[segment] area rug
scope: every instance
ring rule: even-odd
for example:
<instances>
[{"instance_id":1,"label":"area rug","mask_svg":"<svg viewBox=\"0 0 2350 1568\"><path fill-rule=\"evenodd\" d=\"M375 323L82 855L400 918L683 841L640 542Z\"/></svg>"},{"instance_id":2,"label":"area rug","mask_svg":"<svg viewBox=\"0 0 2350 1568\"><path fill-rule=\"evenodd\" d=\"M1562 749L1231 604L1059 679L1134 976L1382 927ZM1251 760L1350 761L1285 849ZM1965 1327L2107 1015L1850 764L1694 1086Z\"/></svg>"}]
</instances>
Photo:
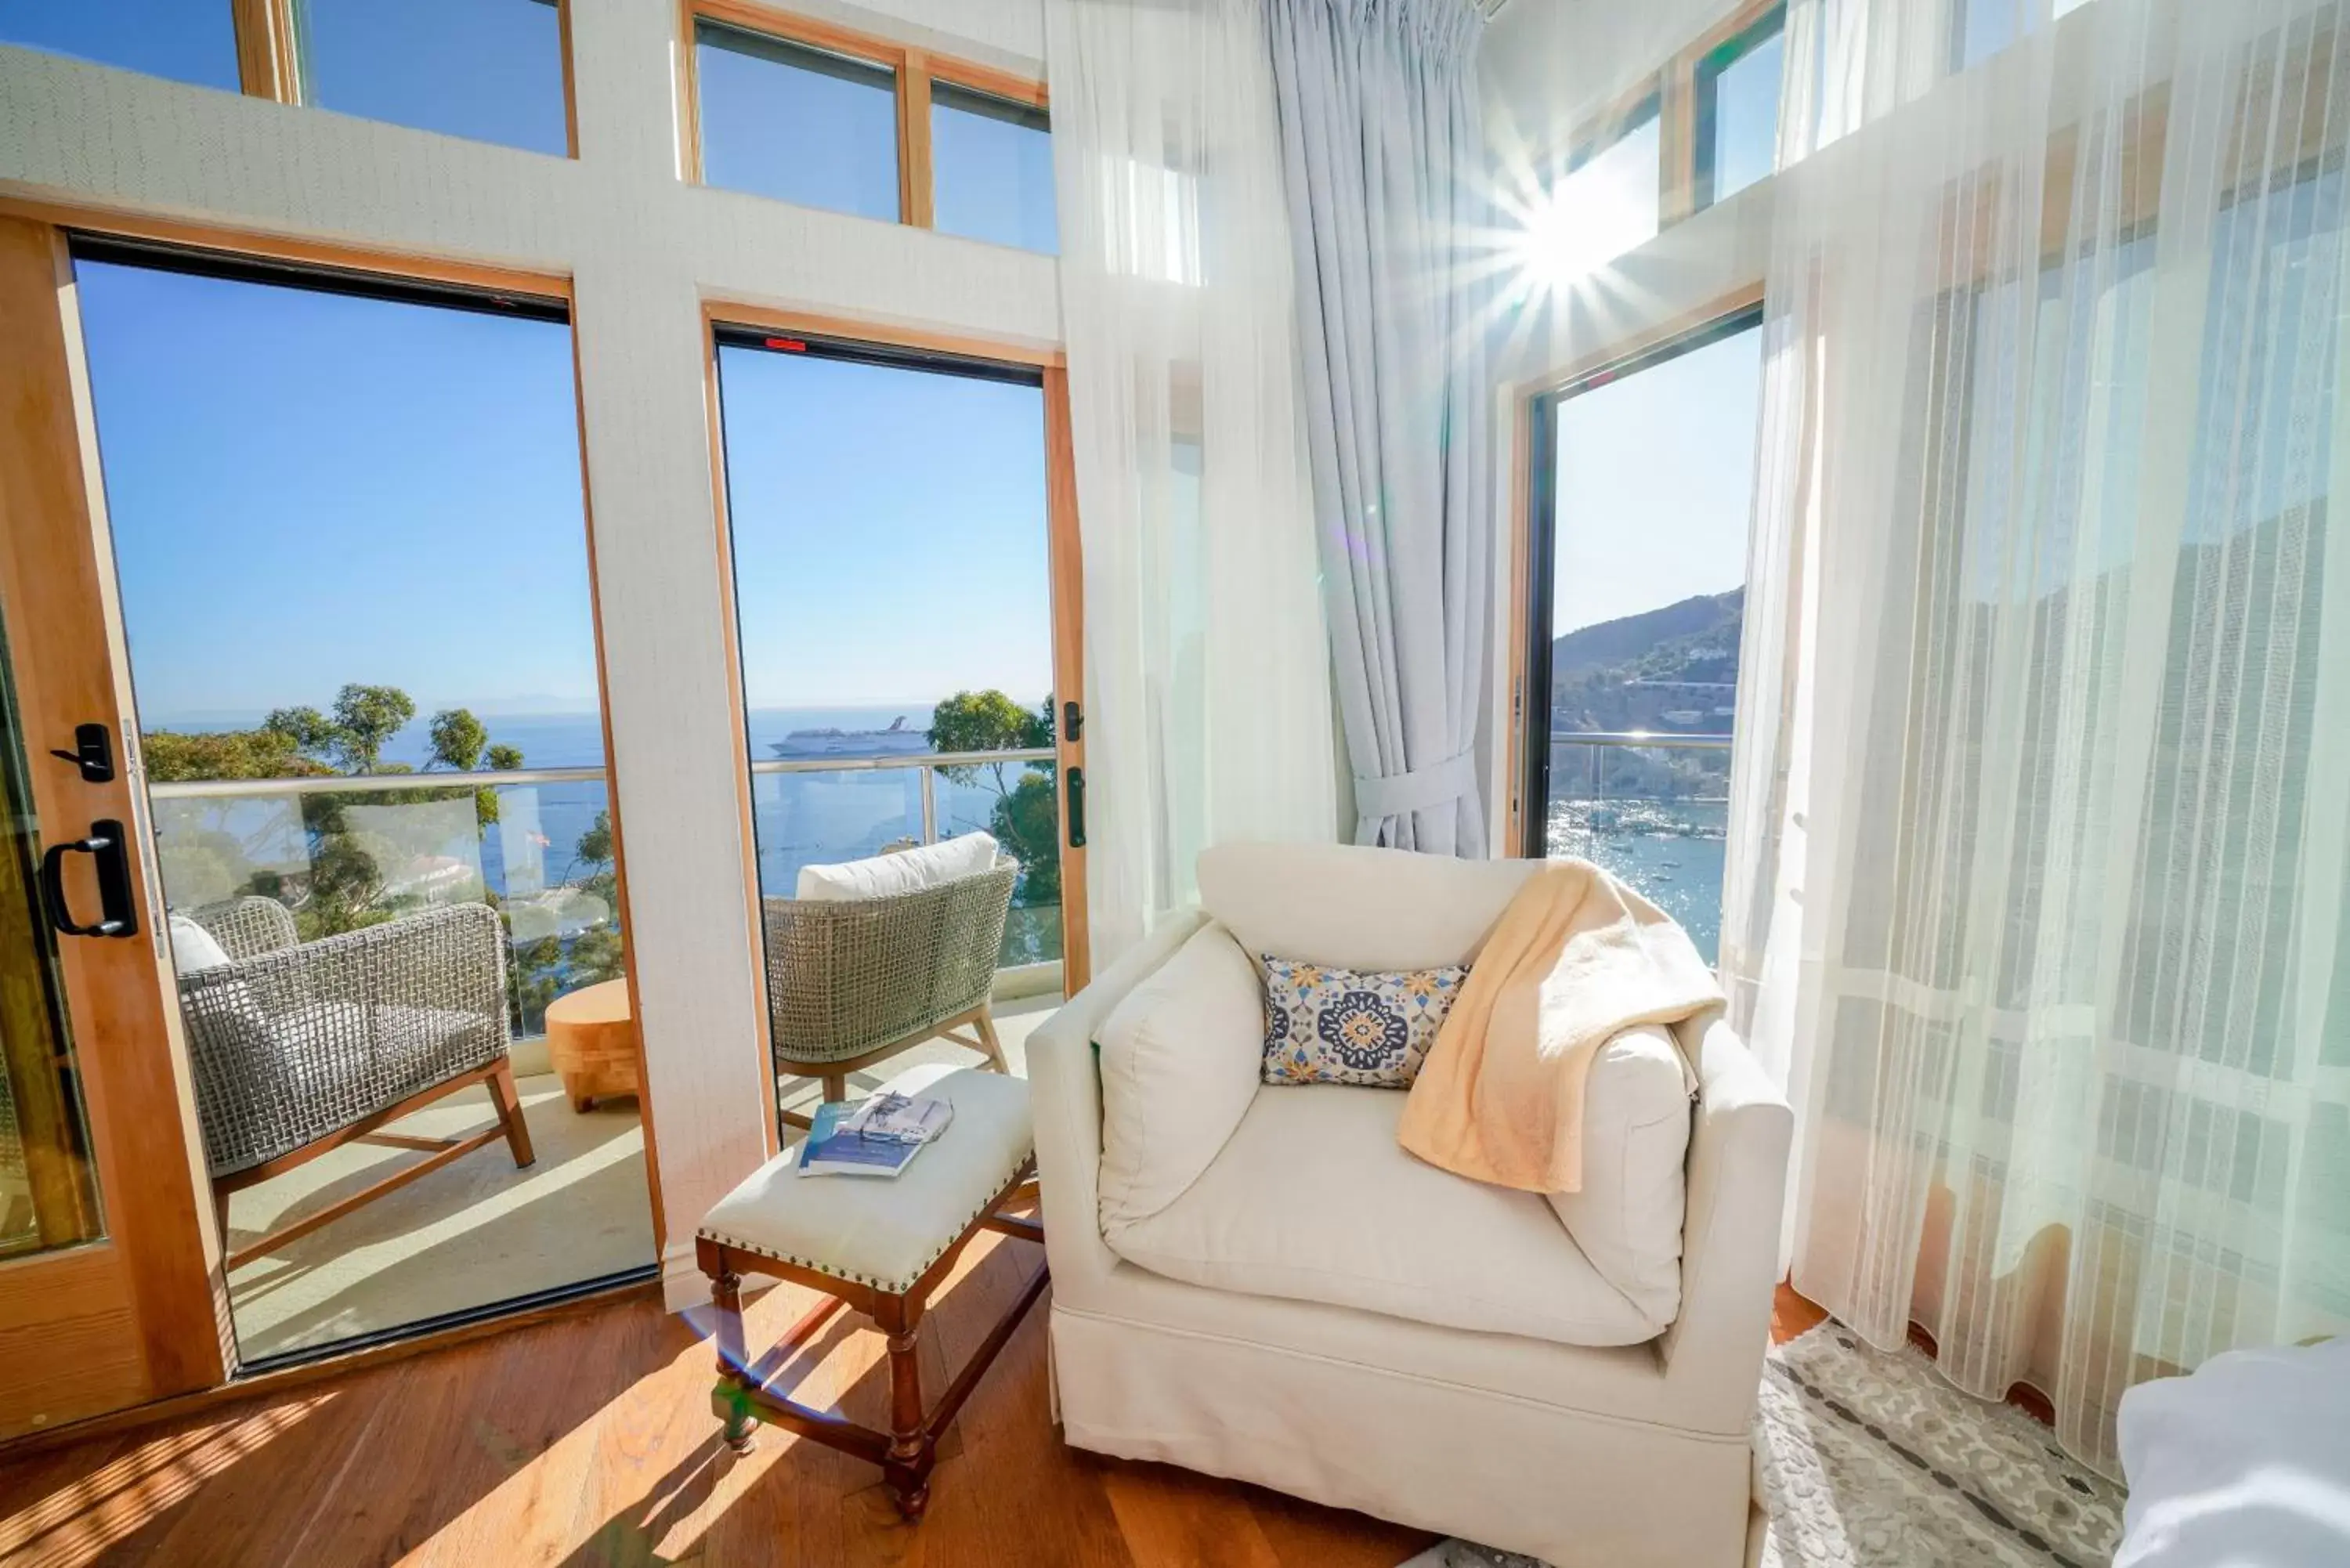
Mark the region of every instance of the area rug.
<instances>
[{"instance_id":1,"label":"area rug","mask_svg":"<svg viewBox=\"0 0 2350 1568\"><path fill-rule=\"evenodd\" d=\"M2123 1490L2064 1456L2048 1429L2015 1407L1984 1404L1953 1389L1916 1349L1878 1353L1831 1321L1769 1352L1754 1433L1756 1517L1747 1560L1757 1568L2090 1568L2108 1563L2120 1532ZM1417 1557L1406 1568L1541 1568L1531 1559L1454 1540Z\"/></svg>"}]
</instances>

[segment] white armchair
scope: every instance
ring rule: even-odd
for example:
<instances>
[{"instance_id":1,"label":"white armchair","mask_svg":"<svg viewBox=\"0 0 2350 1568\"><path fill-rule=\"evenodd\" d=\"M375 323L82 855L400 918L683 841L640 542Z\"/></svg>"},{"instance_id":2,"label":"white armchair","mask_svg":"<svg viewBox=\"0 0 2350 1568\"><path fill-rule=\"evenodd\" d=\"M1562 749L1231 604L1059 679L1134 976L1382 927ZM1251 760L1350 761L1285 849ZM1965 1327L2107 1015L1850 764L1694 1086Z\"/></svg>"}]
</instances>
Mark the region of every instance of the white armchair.
<instances>
[{"instance_id":1,"label":"white armchair","mask_svg":"<svg viewBox=\"0 0 2350 1568\"><path fill-rule=\"evenodd\" d=\"M1174 919L1104 973L1033 1035L1027 1051L1054 1295L1050 1320L1055 1412L1071 1444L1116 1456L1166 1461L1572 1565L1730 1566L1743 1552L1750 1487L1749 1430L1767 1340L1792 1116L1784 1101L1726 1025L1681 1041L1700 1082L1688 1137L1679 1306L1659 1330L1597 1272L1544 1199L1467 1181L1414 1162L1393 1143L1401 1092L1331 1086L1260 1089L1214 1161L1149 1227L1104 1226L1100 1207L1104 1103L1094 1041L1118 1003L1214 919L1251 950L1384 971L1468 961L1533 863L1471 863L1333 846L1225 846L1201 857L1202 909ZM1191 1228L1212 1266L1165 1262L1169 1226ZM1251 1280L1249 1257L1271 1260Z\"/></svg>"}]
</instances>

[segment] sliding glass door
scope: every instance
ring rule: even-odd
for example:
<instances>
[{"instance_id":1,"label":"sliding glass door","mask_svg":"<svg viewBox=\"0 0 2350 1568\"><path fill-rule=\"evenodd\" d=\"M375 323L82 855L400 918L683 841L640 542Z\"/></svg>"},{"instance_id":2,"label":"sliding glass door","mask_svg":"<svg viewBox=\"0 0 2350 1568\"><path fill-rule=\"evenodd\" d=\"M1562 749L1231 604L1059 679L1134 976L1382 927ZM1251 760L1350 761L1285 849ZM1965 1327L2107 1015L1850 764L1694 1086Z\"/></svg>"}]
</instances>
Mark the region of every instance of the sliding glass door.
<instances>
[{"instance_id":1,"label":"sliding glass door","mask_svg":"<svg viewBox=\"0 0 2350 1568\"><path fill-rule=\"evenodd\" d=\"M75 304L62 235L42 223L0 217L0 1441L219 1381L224 1366L201 1226L193 1147L184 1133L147 866L137 846L139 803L127 764L127 709L108 639L109 601L76 396Z\"/></svg>"},{"instance_id":2,"label":"sliding glass door","mask_svg":"<svg viewBox=\"0 0 2350 1568\"><path fill-rule=\"evenodd\" d=\"M1056 573L1048 426L1055 416L1046 370L722 327L715 348L756 869L779 1056L812 1027L791 1015L821 990L811 948L794 947L792 904L818 896L824 867L985 834L1017 867L993 959L996 1009L1022 1016L1062 994L1073 922L1064 895L1066 850L1082 843L1081 822L1064 817L1083 784L1062 767L1074 719L1074 574ZM892 1044L890 1024L841 1023L836 1039L879 1047ZM783 1099L796 1107L821 1089L786 1072Z\"/></svg>"},{"instance_id":3,"label":"sliding glass door","mask_svg":"<svg viewBox=\"0 0 2350 1568\"><path fill-rule=\"evenodd\" d=\"M629 1018L616 829L607 776L569 331L563 305L90 242L75 246L74 269L169 953L240 1354L247 1365L427 1326L650 1268L655 1255L632 1058L578 1082L580 1042L609 1054L611 1021Z\"/></svg>"}]
</instances>

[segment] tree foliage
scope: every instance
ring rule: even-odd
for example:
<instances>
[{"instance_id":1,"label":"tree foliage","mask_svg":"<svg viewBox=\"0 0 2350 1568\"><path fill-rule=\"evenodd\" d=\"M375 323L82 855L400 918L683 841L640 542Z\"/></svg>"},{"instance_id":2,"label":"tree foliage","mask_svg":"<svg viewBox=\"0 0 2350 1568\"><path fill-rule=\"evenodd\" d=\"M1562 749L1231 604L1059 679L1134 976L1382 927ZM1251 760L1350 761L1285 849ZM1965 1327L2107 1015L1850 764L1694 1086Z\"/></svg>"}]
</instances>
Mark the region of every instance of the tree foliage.
<instances>
[{"instance_id":1,"label":"tree foliage","mask_svg":"<svg viewBox=\"0 0 2350 1568\"><path fill-rule=\"evenodd\" d=\"M1049 694L1036 710L1024 709L1002 691L961 691L935 705L927 735L933 752L945 753L1027 749L1054 745L1053 700ZM983 782L983 769L999 797L1010 792L1012 776L1022 764L998 763L942 769L951 779L965 784Z\"/></svg>"},{"instance_id":2,"label":"tree foliage","mask_svg":"<svg viewBox=\"0 0 2350 1568\"><path fill-rule=\"evenodd\" d=\"M158 732L144 734L142 743L147 775L155 782L226 779L255 779L329 774L335 770L302 755L293 738L282 732L265 728L247 731L193 733Z\"/></svg>"},{"instance_id":3,"label":"tree foliage","mask_svg":"<svg viewBox=\"0 0 2350 1568\"><path fill-rule=\"evenodd\" d=\"M957 783L992 787L996 796L990 812L990 832L1022 867L1014 909L1046 909L1060 903L1059 822L1056 767L1050 760L951 766L941 770ZM1024 750L1055 745L1055 701L1050 694L1035 710L1024 708L1001 691L960 691L936 706L928 735L933 751L942 753ZM1028 951L1037 940L1027 919L1007 929L1007 961L1024 961L1051 956L1049 950Z\"/></svg>"}]
</instances>

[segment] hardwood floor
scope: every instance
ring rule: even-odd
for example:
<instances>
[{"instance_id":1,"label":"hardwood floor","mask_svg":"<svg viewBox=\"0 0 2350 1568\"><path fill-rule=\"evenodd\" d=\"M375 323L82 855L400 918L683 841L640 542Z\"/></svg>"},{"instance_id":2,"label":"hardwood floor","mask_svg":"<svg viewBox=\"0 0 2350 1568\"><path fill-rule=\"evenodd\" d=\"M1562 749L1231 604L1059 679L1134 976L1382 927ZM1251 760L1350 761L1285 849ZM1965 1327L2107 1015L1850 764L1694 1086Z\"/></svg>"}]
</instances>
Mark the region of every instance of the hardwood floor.
<instances>
[{"instance_id":1,"label":"hardwood floor","mask_svg":"<svg viewBox=\"0 0 2350 1568\"><path fill-rule=\"evenodd\" d=\"M726 1454L708 1404L711 1351L691 1326L639 1299L192 1416L0 1462L0 1561L12 1564L561 1564L567 1568L651 1568L658 1564L963 1564L1390 1568L1431 1542L1424 1533L1168 1467L1108 1460L1065 1447L1046 1413L1045 1311L1033 1310L948 1434L924 1523L899 1523L870 1467L768 1428L743 1459ZM921 1334L927 1386L937 1390L1039 1261L1034 1244L990 1235L974 1243ZM881 1337L846 1314L802 1353L807 1398L870 1422L882 1419L888 1397ZM786 1286L754 1299L745 1315L754 1347L764 1346L814 1298ZM1783 1286L1774 1307L1773 1336L1783 1340L1818 1322L1823 1313Z\"/></svg>"},{"instance_id":2,"label":"hardwood floor","mask_svg":"<svg viewBox=\"0 0 2350 1568\"><path fill-rule=\"evenodd\" d=\"M552 1564L592 1568L664 1564L1077 1564L1169 1568L1213 1563L1391 1568L1432 1538L1372 1519L1165 1467L1109 1461L1063 1446L1045 1406L1045 1311L1033 1309L945 1438L927 1520L918 1528L899 1523L872 1468L769 1428L740 1460L725 1452L708 1403L711 1350L691 1326L643 1301L615 1305L285 1393L0 1463L0 1562L15 1564ZM936 1391L1042 1258L1035 1244L991 1235L974 1242L921 1334L926 1386ZM801 1354L808 1401L884 1425L888 1392L881 1336L846 1314ZM754 1347L771 1342L814 1296L780 1287L751 1302L745 1317Z\"/></svg>"}]
</instances>

